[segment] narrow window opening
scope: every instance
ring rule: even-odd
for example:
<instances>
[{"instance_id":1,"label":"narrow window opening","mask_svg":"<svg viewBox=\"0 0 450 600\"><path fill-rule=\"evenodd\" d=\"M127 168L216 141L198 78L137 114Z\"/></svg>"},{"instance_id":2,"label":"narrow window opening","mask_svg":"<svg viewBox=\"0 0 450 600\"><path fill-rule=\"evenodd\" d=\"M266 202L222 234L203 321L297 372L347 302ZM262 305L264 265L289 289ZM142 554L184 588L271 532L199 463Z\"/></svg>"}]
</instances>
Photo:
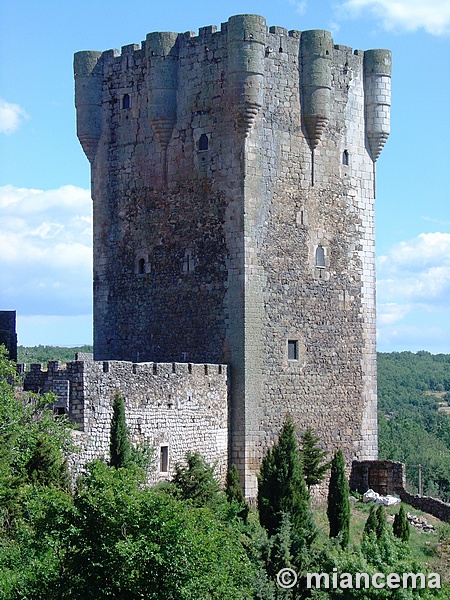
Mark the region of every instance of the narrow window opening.
<instances>
[{"instance_id":1,"label":"narrow window opening","mask_svg":"<svg viewBox=\"0 0 450 600\"><path fill-rule=\"evenodd\" d=\"M129 109L131 105L130 97L129 94L125 94L122 99L122 109Z\"/></svg>"},{"instance_id":2,"label":"narrow window opening","mask_svg":"<svg viewBox=\"0 0 450 600\"><path fill-rule=\"evenodd\" d=\"M319 245L316 250L316 259L315 263L317 268L321 268L321 269L325 268L325 252L324 248L320 245Z\"/></svg>"},{"instance_id":3,"label":"narrow window opening","mask_svg":"<svg viewBox=\"0 0 450 600\"><path fill-rule=\"evenodd\" d=\"M144 275L146 271L146 265L145 260L144 258L140 258L138 262L138 274L140 275Z\"/></svg>"},{"instance_id":4,"label":"narrow window opening","mask_svg":"<svg viewBox=\"0 0 450 600\"><path fill-rule=\"evenodd\" d=\"M288 340L288 359L291 360L298 360L299 356L298 340Z\"/></svg>"},{"instance_id":5,"label":"narrow window opening","mask_svg":"<svg viewBox=\"0 0 450 600\"><path fill-rule=\"evenodd\" d=\"M209 141L208 137L204 132L200 137L199 139L198 146L199 151L207 151L209 147Z\"/></svg>"},{"instance_id":6,"label":"narrow window opening","mask_svg":"<svg viewBox=\"0 0 450 600\"><path fill-rule=\"evenodd\" d=\"M349 166L349 152L346 150L344 150L342 157L342 162L344 166Z\"/></svg>"},{"instance_id":7,"label":"narrow window opening","mask_svg":"<svg viewBox=\"0 0 450 600\"><path fill-rule=\"evenodd\" d=\"M182 269L183 273L189 273L194 271L195 269L195 259L193 251L191 249L187 249L184 256Z\"/></svg>"},{"instance_id":8,"label":"narrow window opening","mask_svg":"<svg viewBox=\"0 0 450 600\"><path fill-rule=\"evenodd\" d=\"M109 362L105 361L104 363L103 361L103 371L104 373L108 373L109 371Z\"/></svg>"},{"instance_id":9,"label":"narrow window opening","mask_svg":"<svg viewBox=\"0 0 450 600\"><path fill-rule=\"evenodd\" d=\"M164 473L168 472L169 456L169 450L168 446L161 446L160 449L160 472Z\"/></svg>"}]
</instances>

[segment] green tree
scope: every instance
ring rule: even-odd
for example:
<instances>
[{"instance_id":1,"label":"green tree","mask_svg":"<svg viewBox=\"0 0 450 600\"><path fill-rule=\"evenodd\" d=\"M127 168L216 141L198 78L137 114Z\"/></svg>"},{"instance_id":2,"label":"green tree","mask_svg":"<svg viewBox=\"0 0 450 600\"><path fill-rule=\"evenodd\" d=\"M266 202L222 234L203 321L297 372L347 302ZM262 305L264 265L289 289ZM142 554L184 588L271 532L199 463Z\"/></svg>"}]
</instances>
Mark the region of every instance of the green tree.
<instances>
[{"instance_id":1,"label":"green tree","mask_svg":"<svg viewBox=\"0 0 450 600\"><path fill-rule=\"evenodd\" d=\"M309 495L307 491L302 469L295 432L295 427L292 419L288 416L277 441L267 453L263 459L258 480L258 508L260 521L270 536L277 534L280 530L284 514L288 515L294 546L299 547L310 544L315 534L315 528L309 506Z\"/></svg>"},{"instance_id":2,"label":"green tree","mask_svg":"<svg viewBox=\"0 0 450 600\"><path fill-rule=\"evenodd\" d=\"M248 517L249 508L245 500L239 480L238 470L234 463L227 473L225 491L228 502L235 505L238 511L238 515L246 522Z\"/></svg>"},{"instance_id":3,"label":"green tree","mask_svg":"<svg viewBox=\"0 0 450 600\"><path fill-rule=\"evenodd\" d=\"M365 524L364 531L365 534L375 533L376 532L377 522L376 510L376 506L377 505L373 504L370 506L370 510L369 515Z\"/></svg>"},{"instance_id":4,"label":"green tree","mask_svg":"<svg viewBox=\"0 0 450 600\"><path fill-rule=\"evenodd\" d=\"M186 464L177 464L175 470L175 474L172 481L176 497L183 500L189 500L193 505L198 507L207 506L215 506L219 501L223 501L223 498L219 483L214 474L214 467L209 465L201 455L197 453L186 453Z\"/></svg>"},{"instance_id":5,"label":"green tree","mask_svg":"<svg viewBox=\"0 0 450 600\"><path fill-rule=\"evenodd\" d=\"M124 401L118 391L117 391L114 397L113 404L113 414L111 423L110 440L110 465L116 468L129 466L131 455L131 445L129 439L128 430L126 425Z\"/></svg>"},{"instance_id":6,"label":"green tree","mask_svg":"<svg viewBox=\"0 0 450 600\"><path fill-rule=\"evenodd\" d=\"M0 530L9 531L24 510L23 499L30 484L38 483L42 485L66 485L65 456L74 449L71 437L71 426L65 418L55 419L54 412L47 407L54 402L54 395L39 396L19 391L15 364L6 358L6 349L0 346Z\"/></svg>"},{"instance_id":7,"label":"green tree","mask_svg":"<svg viewBox=\"0 0 450 600\"><path fill-rule=\"evenodd\" d=\"M386 510L384 506L380 504L376 511L376 524L375 531L377 539L381 539L387 530L387 519Z\"/></svg>"},{"instance_id":8,"label":"green tree","mask_svg":"<svg viewBox=\"0 0 450 600\"><path fill-rule=\"evenodd\" d=\"M327 513L330 526L330 538L339 537L342 548L347 548L349 541L350 518L349 487L345 471L345 464L343 455L340 449L334 455L331 465L331 473L329 485Z\"/></svg>"},{"instance_id":9,"label":"green tree","mask_svg":"<svg viewBox=\"0 0 450 600\"><path fill-rule=\"evenodd\" d=\"M394 518L393 528L393 532L396 537L400 539L404 542L408 542L410 535L410 527L408 522L403 504L401 504L398 512Z\"/></svg>"},{"instance_id":10,"label":"green tree","mask_svg":"<svg viewBox=\"0 0 450 600\"><path fill-rule=\"evenodd\" d=\"M310 427L305 430L301 438L301 445L300 456L302 463L305 480L309 491L312 485L316 485L322 482L328 469L330 468L330 462L324 462L328 454L328 452L319 447L319 439L315 434L314 429Z\"/></svg>"},{"instance_id":11,"label":"green tree","mask_svg":"<svg viewBox=\"0 0 450 600\"><path fill-rule=\"evenodd\" d=\"M67 488L69 481L69 477L66 460L60 451L51 441L48 436L49 435L41 434L37 438L35 447L31 456L26 465L26 469L30 480L34 483L48 486L53 485L63 488Z\"/></svg>"},{"instance_id":12,"label":"green tree","mask_svg":"<svg viewBox=\"0 0 450 600\"><path fill-rule=\"evenodd\" d=\"M150 488L144 485L145 475L133 465L126 469L113 469L98 461L90 466L88 474L81 481L74 500L76 516L73 522L74 534L71 542L72 552L67 567L72 581L71 600L83 600L88 597L98 600L149 598L155 600L196 600L201 597L222 600L249 600L253 598L251 580L255 572L241 542L241 534L237 524L224 522L208 507L196 507L189 501L177 499L163 489Z\"/></svg>"}]
</instances>

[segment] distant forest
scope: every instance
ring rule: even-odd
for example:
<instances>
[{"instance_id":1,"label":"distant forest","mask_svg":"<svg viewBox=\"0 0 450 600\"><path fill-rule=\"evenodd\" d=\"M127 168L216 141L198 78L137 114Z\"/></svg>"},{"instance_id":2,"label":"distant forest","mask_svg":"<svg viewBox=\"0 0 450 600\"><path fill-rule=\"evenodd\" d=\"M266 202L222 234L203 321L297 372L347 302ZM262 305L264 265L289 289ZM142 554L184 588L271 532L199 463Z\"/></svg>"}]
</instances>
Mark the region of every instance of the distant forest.
<instances>
[{"instance_id":1,"label":"distant forest","mask_svg":"<svg viewBox=\"0 0 450 600\"><path fill-rule=\"evenodd\" d=\"M412 492L418 492L418 464L422 465L423 494L441 498L450 503L450 355L446 354L433 355L428 352L421 351L416 353L406 352L378 353L379 457L404 462L407 467L407 485Z\"/></svg>"},{"instance_id":2,"label":"distant forest","mask_svg":"<svg viewBox=\"0 0 450 600\"><path fill-rule=\"evenodd\" d=\"M450 355L444 354L433 355L425 350L416 353L408 352L378 353L378 398L379 420L379 457L404 462L407 467L407 487L413 492L418 492L418 464L422 465L423 493L450 501ZM34 363L45 363L49 360L59 360L66 362L74 359L76 352L93 352L92 346L69 347L41 346L32 347L18 346L18 362L29 364Z\"/></svg>"},{"instance_id":3,"label":"distant forest","mask_svg":"<svg viewBox=\"0 0 450 600\"><path fill-rule=\"evenodd\" d=\"M18 363L23 363L28 366L34 363L42 363L46 364L48 361L59 360L64 363L75 360L75 353L93 353L93 345L88 345L73 347L66 347L42 345L27 347L19 345L18 348Z\"/></svg>"}]
</instances>

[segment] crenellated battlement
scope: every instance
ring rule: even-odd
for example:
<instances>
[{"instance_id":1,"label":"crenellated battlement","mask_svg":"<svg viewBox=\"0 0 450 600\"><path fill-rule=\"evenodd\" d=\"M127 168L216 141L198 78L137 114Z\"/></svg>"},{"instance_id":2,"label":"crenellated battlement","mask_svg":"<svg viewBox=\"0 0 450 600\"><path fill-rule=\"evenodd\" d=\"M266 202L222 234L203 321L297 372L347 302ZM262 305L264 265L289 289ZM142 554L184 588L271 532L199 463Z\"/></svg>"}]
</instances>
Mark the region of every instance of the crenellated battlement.
<instances>
[{"instance_id":1,"label":"crenellated battlement","mask_svg":"<svg viewBox=\"0 0 450 600\"><path fill-rule=\"evenodd\" d=\"M312 150L316 148L329 119L332 70L340 66L333 55L333 49L342 50L342 46L334 45L330 33L322 30L297 31L278 26L267 27L265 19L258 15L234 15L217 30L216 26L201 27L197 36L193 33L157 32L149 33L143 43L123 46L120 54L116 49L103 52L86 51L76 53L74 64L76 86L75 95L78 119L78 135L88 158L92 162L95 156L102 133L100 109L106 98L102 94L100 77L108 78L120 68L121 73L145 68L147 72L148 100L148 118L160 148L163 181L168 182L167 148L172 137L179 114L177 95L183 92L179 84L185 69L192 70L193 62L205 65L220 62L227 71L228 94L224 95L225 105L229 108L239 131L247 136L263 104L266 59L285 58L291 57L301 73L300 98L302 105L303 125ZM387 86L372 83L367 83L367 132L372 159L377 160L388 134L388 108ZM390 64L390 52L385 50L369 50L364 61L364 70L367 82L372 79L374 65ZM390 70L383 67L383 76L390 79ZM348 59L344 57L345 64L349 69ZM381 126L378 118L383 112ZM358 50L355 55L363 56Z\"/></svg>"},{"instance_id":2,"label":"crenellated battlement","mask_svg":"<svg viewBox=\"0 0 450 600\"><path fill-rule=\"evenodd\" d=\"M94 223L94 362L86 360L79 376L87 400L83 406L71 400L74 413L87 430L95 429L99 413L97 397L105 407L119 382L130 412L136 407L157 419L175 415L188 427L190 413L196 410L207 430L208 411L221 415L229 392L228 459L237 464L248 498L256 494L256 475L264 452L278 434L288 411L301 429L314 426L329 452L341 447L348 462L377 458L374 210L375 164L389 134L391 56L388 50L357 50L335 43L330 32L322 30L299 31L268 25L262 15L232 15L219 29L211 24L195 32L150 32L141 45L130 44L117 51L76 53L74 62L78 136L91 164ZM148 425L149 436L163 429Z\"/></svg>"},{"instance_id":3,"label":"crenellated battlement","mask_svg":"<svg viewBox=\"0 0 450 600\"><path fill-rule=\"evenodd\" d=\"M109 435L114 395L119 394L124 399L127 423L132 441L138 445L144 443L155 448L157 463L160 458L158 453L161 446L167 447L169 465L171 471L175 463L183 460L186 452L195 447L213 462L218 459L220 477L225 475L228 457L227 445L228 433L228 369L226 365L178 363L133 363L125 361L94 361L91 354L78 354L75 361L63 365L57 361L49 361L45 370L41 364L33 364L25 377L24 389L42 393L53 392L56 398L53 408L58 414L67 414L72 422L78 424L77 435L80 451L73 459L77 470L87 461L100 457L109 458ZM167 469L155 473L156 480L168 476Z\"/></svg>"}]
</instances>

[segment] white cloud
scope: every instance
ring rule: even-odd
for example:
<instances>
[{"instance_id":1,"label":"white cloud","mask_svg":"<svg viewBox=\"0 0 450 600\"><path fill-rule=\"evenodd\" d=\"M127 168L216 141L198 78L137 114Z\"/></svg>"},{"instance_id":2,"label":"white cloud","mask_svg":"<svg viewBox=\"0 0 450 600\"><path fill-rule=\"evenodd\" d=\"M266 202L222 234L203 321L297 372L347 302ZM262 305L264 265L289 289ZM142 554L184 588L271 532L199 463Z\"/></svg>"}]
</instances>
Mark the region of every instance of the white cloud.
<instances>
[{"instance_id":1,"label":"white cloud","mask_svg":"<svg viewBox=\"0 0 450 600\"><path fill-rule=\"evenodd\" d=\"M23 119L28 118L28 115L20 105L10 103L1 98L0 99L0 133L10 134L17 130Z\"/></svg>"},{"instance_id":2,"label":"white cloud","mask_svg":"<svg viewBox=\"0 0 450 600\"><path fill-rule=\"evenodd\" d=\"M434 232L436 233L422 233L412 240L401 242L392 249L390 253L389 260L392 266L396 268L408 269L412 271L419 271L428 266L450 265L450 233Z\"/></svg>"},{"instance_id":3,"label":"white cloud","mask_svg":"<svg viewBox=\"0 0 450 600\"><path fill-rule=\"evenodd\" d=\"M301 15L305 13L307 8L307 0L290 0L290 4L294 6L295 7L295 11L296 13Z\"/></svg>"},{"instance_id":4,"label":"white cloud","mask_svg":"<svg viewBox=\"0 0 450 600\"><path fill-rule=\"evenodd\" d=\"M2 275L2 285L0 289L0 305L16 309L21 315L74 315L90 313L92 304L92 225L90 191L70 185L47 191L9 186L0 187L0 267Z\"/></svg>"},{"instance_id":5,"label":"white cloud","mask_svg":"<svg viewBox=\"0 0 450 600\"><path fill-rule=\"evenodd\" d=\"M410 306L406 305L398 304L394 302L382 304L378 304L378 313L377 320L380 325L391 325L397 322L402 320L410 310Z\"/></svg>"},{"instance_id":6,"label":"white cloud","mask_svg":"<svg viewBox=\"0 0 450 600\"><path fill-rule=\"evenodd\" d=\"M432 35L442 36L450 34L450 0L345 0L339 4L338 10L341 15L343 9L350 17L358 17L365 9L382 22L385 29L390 30L396 30L415 31L422 28Z\"/></svg>"},{"instance_id":7,"label":"white cloud","mask_svg":"<svg viewBox=\"0 0 450 600\"><path fill-rule=\"evenodd\" d=\"M450 287L450 233L422 233L412 240L401 242L392 248L388 255L378 257L378 295L380 303L401 302L409 304L414 303L420 303L423 310L435 310L440 307L449 307Z\"/></svg>"},{"instance_id":8,"label":"white cloud","mask_svg":"<svg viewBox=\"0 0 450 600\"><path fill-rule=\"evenodd\" d=\"M390 249L389 253L377 259L377 283L378 337L379 343L398 343L403 340L404 348L408 348L414 331L419 332L417 339L423 340L422 348L432 351L433 343L442 338L446 323L450 323L450 233L434 232L436 233L424 233L411 240L401 242ZM428 346L423 342L429 339Z\"/></svg>"}]
</instances>

